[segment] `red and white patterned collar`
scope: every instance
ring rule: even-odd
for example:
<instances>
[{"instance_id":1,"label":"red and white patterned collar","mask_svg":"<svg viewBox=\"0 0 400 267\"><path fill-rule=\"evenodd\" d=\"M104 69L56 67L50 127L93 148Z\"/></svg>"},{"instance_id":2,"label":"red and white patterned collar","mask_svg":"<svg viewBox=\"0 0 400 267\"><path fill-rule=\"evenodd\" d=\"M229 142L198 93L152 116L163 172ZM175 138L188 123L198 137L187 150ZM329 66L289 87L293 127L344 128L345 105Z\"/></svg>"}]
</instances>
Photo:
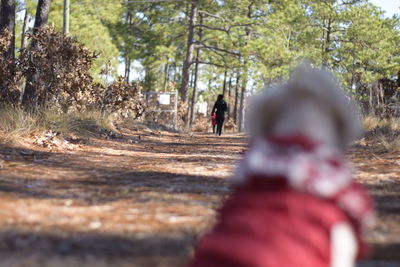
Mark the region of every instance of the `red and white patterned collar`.
<instances>
[{"instance_id":1,"label":"red and white patterned collar","mask_svg":"<svg viewBox=\"0 0 400 267\"><path fill-rule=\"evenodd\" d=\"M265 187L273 189L282 187L283 185L297 191L307 193L323 199L329 199L333 201L356 222L361 225L369 225L373 221L374 213L372 201L365 191L360 185L353 181L351 168L347 165L343 153L333 147L315 142L304 136L298 135L291 135L293 136L271 137L255 140L252 144L237 168L231 181L235 187L245 187L254 184L257 179L257 186L261 184Z\"/></svg>"},{"instance_id":2,"label":"red and white patterned collar","mask_svg":"<svg viewBox=\"0 0 400 267\"><path fill-rule=\"evenodd\" d=\"M322 197L331 197L351 182L352 176L350 169L345 163L344 158L340 151L332 147L315 142L306 137L299 135L291 135L293 136L275 137L270 137L254 141L244 158L237 169L232 181L235 184L241 184L246 183L246 180L254 176L269 178L273 178L280 177L287 180L287 183L294 189L307 192Z\"/></svg>"}]
</instances>

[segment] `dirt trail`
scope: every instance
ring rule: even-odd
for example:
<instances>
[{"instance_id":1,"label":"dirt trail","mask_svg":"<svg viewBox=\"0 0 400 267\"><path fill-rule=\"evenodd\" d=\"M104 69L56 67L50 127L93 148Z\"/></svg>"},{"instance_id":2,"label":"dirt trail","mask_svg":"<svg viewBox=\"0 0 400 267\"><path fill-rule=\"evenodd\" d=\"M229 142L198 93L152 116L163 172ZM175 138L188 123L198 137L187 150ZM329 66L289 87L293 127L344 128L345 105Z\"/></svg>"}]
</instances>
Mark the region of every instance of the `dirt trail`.
<instances>
[{"instance_id":1,"label":"dirt trail","mask_svg":"<svg viewBox=\"0 0 400 267\"><path fill-rule=\"evenodd\" d=\"M227 136L220 138L205 134L192 136L142 130L138 131L126 131L124 137L116 140L93 139L90 145L83 144L77 145L71 150L49 150L38 147L16 149L2 145L0 149L1 168L0 174L0 266L179 266L186 260L196 236L207 228L212 222L215 209L228 190L226 180L245 143L241 136Z\"/></svg>"},{"instance_id":2,"label":"dirt trail","mask_svg":"<svg viewBox=\"0 0 400 267\"><path fill-rule=\"evenodd\" d=\"M244 137L240 135L228 135L218 138L209 134L190 135L146 130L124 130L124 136L114 140L93 139L90 144L77 144L69 150L55 148L51 150L38 147L11 147L0 144L0 266L181 266L187 260L197 236L210 227L214 221L215 211L221 200L228 192L227 179L246 144ZM379 247L375 258L399 261L400 203L400 180L397 176L400 167L398 163L399 156L372 153L376 148L357 145L352 150L351 157L359 170L358 174L362 182L368 185L372 193L378 198L380 211L379 225L370 235L369 240Z\"/></svg>"}]
</instances>

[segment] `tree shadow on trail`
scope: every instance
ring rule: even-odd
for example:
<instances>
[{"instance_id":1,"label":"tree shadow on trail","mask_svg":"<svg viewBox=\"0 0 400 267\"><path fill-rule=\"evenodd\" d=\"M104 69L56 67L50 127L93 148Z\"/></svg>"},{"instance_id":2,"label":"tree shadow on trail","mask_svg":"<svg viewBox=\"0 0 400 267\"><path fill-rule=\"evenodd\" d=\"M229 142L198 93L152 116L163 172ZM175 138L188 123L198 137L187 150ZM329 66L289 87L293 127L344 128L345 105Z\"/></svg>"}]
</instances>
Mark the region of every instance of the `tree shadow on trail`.
<instances>
[{"instance_id":1,"label":"tree shadow on trail","mask_svg":"<svg viewBox=\"0 0 400 267\"><path fill-rule=\"evenodd\" d=\"M210 139L210 143L203 139L197 143L192 141L188 142L183 139L180 141L152 140L135 140L134 145L130 144L127 139L119 139L105 142L102 139L102 148L103 147L119 150L131 151L140 152L149 152L163 154L168 154L173 153L176 149L176 151L188 154L193 153L197 153L200 151L206 151L209 153L217 152L218 153L224 153L228 147L229 150L234 149L241 150L245 147L247 143L241 140L237 139L232 139L233 143L230 141L226 142L222 141L216 142ZM99 147L95 144L92 144L93 147ZM228 153L233 153L232 151Z\"/></svg>"},{"instance_id":2,"label":"tree shadow on trail","mask_svg":"<svg viewBox=\"0 0 400 267\"><path fill-rule=\"evenodd\" d=\"M372 196L377 206L378 214L381 215L400 215L400 182L395 181L391 181L386 183L372 184L367 185L368 190Z\"/></svg>"},{"instance_id":3,"label":"tree shadow on trail","mask_svg":"<svg viewBox=\"0 0 400 267\"><path fill-rule=\"evenodd\" d=\"M21 207L26 212L40 215L40 222L34 226L23 220L0 230L0 258L0 266L4 262L4 258L10 258L13 262L32 256L40 259L39 263L26 266L46 266L40 263L47 262L53 257L69 257L75 260L89 256L97 260L127 260L124 262L141 263L124 266L161 266L179 266L185 262L198 232L195 228L188 230L187 226L171 226L163 221L162 229L145 235L134 227L135 223L141 227L148 222L162 207L164 216L178 215L199 217L195 208L201 206L199 211L212 208L219 204L221 197L229 192L226 179L202 175L191 175L163 172L156 165L160 163L147 158L141 159L137 157L138 162L144 161L154 164L154 171L147 169L140 171L136 165L125 169L117 164L126 158L115 162L111 154L100 158L98 162L93 161L97 156L89 153L62 152L47 152L31 149L8 147L0 144L0 157L5 160L5 168L0 171L0 195L6 199L10 215L14 212L14 201L19 202L15 206L16 210ZM80 210L75 216L88 213L84 226L95 216L99 216L96 209L85 209L89 206L106 204L122 200L127 200L112 204L117 207L103 216L114 216L114 212L123 217L129 208L140 210L148 209L146 214L150 219L143 219L140 212L135 220L114 219L123 225L124 234L102 232L103 228L86 232L80 232L68 229L81 229L81 223L70 222L70 226L63 228L64 220L74 216L74 209ZM46 220L52 220L52 216L63 219L47 227ZM102 266L104 265L77 264L61 266ZM164 264L167 258L176 264ZM71 200L71 206L64 203L66 199ZM120 266L114 263L103 266ZM63 207L59 214L57 207ZM112 163L103 162L108 158ZM33 208L37 203L38 212ZM152 264L145 264L151 260ZM133 163L137 160L131 158ZM54 209L48 213L48 209Z\"/></svg>"},{"instance_id":4,"label":"tree shadow on trail","mask_svg":"<svg viewBox=\"0 0 400 267\"><path fill-rule=\"evenodd\" d=\"M121 235L102 233L93 233L71 232L61 235L53 233L16 230L10 231L0 231L0 238L2 241L0 244L0 255L4 255L11 256L13 253L25 256L35 254L43 255L47 258L56 256L61 257L65 257L72 256L76 258L90 256L94 257L98 260L104 260L115 258L128 258L139 262L141 258L151 258L174 257L179 259L183 262L188 257L189 249L196 239L196 235L187 233L156 235L138 236L134 234Z\"/></svg>"},{"instance_id":5,"label":"tree shadow on trail","mask_svg":"<svg viewBox=\"0 0 400 267\"><path fill-rule=\"evenodd\" d=\"M77 199L89 204L93 202L100 204L127 199L134 199L139 202L155 201L156 197L149 199L140 195L143 193L150 192L160 193L159 200L163 202L162 195L192 194L197 195L224 195L228 193L227 183L224 179L212 177L180 175L168 173L150 172L122 172L118 175L112 172L113 177L109 176L106 170L97 170L105 175L104 177L88 178L82 178L66 180L34 179L27 180L22 177L12 176L7 176L0 180L0 193L6 193L11 194L18 198L57 199ZM181 200L177 202L183 202L186 200Z\"/></svg>"},{"instance_id":6,"label":"tree shadow on trail","mask_svg":"<svg viewBox=\"0 0 400 267\"><path fill-rule=\"evenodd\" d=\"M0 179L0 192L12 194L16 197L46 199L79 199L91 202L101 203L118 200L132 198L144 192L152 191L169 194L225 195L228 191L226 179L211 176L193 175L143 170L136 170L134 165L131 170L124 170L113 164L95 164L82 157L78 157L73 154L54 152L46 152L12 147L0 146L0 154L4 155L7 161L13 163L28 164L27 170L30 177L26 178L23 173L6 171ZM42 167L47 168L51 171L63 173L58 177L41 173ZM157 161L153 164L177 164L173 158L169 158L161 163ZM68 176L70 172L74 177ZM151 162L151 158L145 160Z\"/></svg>"},{"instance_id":7,"label":"tree shadow on trail","mask_svg":"<svg viewBox=\"0 0 400 267\"><path fill-rule=\"evenodd\" d=\"M371 258L373 260L397 261L398 261L398 265L395 266L400 266L400 253L399 255L400 247L400 243L390 243L386 244L370 244L373 248L373 254Z\"/></svg>"}]
</instances>

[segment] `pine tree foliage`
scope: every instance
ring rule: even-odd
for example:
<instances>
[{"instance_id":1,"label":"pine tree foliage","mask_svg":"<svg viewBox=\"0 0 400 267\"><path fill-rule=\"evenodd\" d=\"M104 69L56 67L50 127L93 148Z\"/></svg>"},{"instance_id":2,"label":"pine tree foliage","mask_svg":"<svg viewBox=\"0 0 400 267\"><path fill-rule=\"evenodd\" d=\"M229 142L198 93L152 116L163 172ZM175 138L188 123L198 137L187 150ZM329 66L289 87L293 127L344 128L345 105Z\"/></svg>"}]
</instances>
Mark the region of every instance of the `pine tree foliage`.
<instances>
[{"instance_id":1,"label":"pine tree foliage","mask_svg":"<svg viewBox=\"0 0 400 267\"><path fill-rule=\"evenodd\" d=\"M390 83L391 93L387 92L387 96L396 96L400 67L400 16L385 17L383 11L366 0L218 0L152 1L134 2L103 0L71 0L70 33L91 50L99 54L99 59L94 63L91 72L98 81L101 72L110 61L115 71L118 65L125 65L125 76L138 77L143 89L152 91L175 90L180 88L187 48L190 44L194 49L194 54L200 49L198 80L202 97L209 101L224 90L226 95L230 93L229 103L233 111L236 101L236 109L241 109L240 100L250 91L254 92L275 81L287 77L291 70L300 62L307 59L315 65L324 67L335 73L351 97L371 105L389 104L393 100L385 101L379 100L379 95L385 95L385 91ZM54 25L55 29L61 31L62 27L62 1L52 1L49 23ZM194 67L196 59L192 56L189 65L189 87L185 93L190 99L193 95ZM17 8L26 7L33 19L37 0L16 1ZM192 3L197 5L195 19L192 23L194 34L192 43L188 43L188 32L191 24L190 15ZM17 31L21 30L22 16L17 16ZM231 114L236 120L240 114ZM21 39L20 34L16 33L16 38Z\"/></svg>"}]
</instances>

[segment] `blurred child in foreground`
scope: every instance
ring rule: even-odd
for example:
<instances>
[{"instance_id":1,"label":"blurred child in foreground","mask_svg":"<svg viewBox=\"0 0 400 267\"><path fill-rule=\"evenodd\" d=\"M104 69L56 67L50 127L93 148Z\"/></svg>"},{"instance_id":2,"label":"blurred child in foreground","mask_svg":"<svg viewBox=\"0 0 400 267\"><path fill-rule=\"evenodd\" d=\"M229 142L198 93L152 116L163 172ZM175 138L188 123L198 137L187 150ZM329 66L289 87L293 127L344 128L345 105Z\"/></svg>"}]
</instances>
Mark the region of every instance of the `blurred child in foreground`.
<instances>
[{"instance_id":1,"label":"blurred child in foreground","mask_svg":"<svg viewBox=\"0 0 400 267\"><path fill-rule=\"evenodd\" d=\"M361 134L361 125L354 105L349 102L333 77L328 73L305 66L301 66L293 73L289 81L264 91L252 101L247 122L251 140L250 146L232 178L233 191L220 210L218 221L213 229L199 241L189 267L232 267L236 266L269 267L350 267L355 265L356 260L365 256L367 250L361 234L373 217L373 203L362 186L353 180L351 171L347 164L344 154L349 143Z\"/></svg>"}]
</instances>

